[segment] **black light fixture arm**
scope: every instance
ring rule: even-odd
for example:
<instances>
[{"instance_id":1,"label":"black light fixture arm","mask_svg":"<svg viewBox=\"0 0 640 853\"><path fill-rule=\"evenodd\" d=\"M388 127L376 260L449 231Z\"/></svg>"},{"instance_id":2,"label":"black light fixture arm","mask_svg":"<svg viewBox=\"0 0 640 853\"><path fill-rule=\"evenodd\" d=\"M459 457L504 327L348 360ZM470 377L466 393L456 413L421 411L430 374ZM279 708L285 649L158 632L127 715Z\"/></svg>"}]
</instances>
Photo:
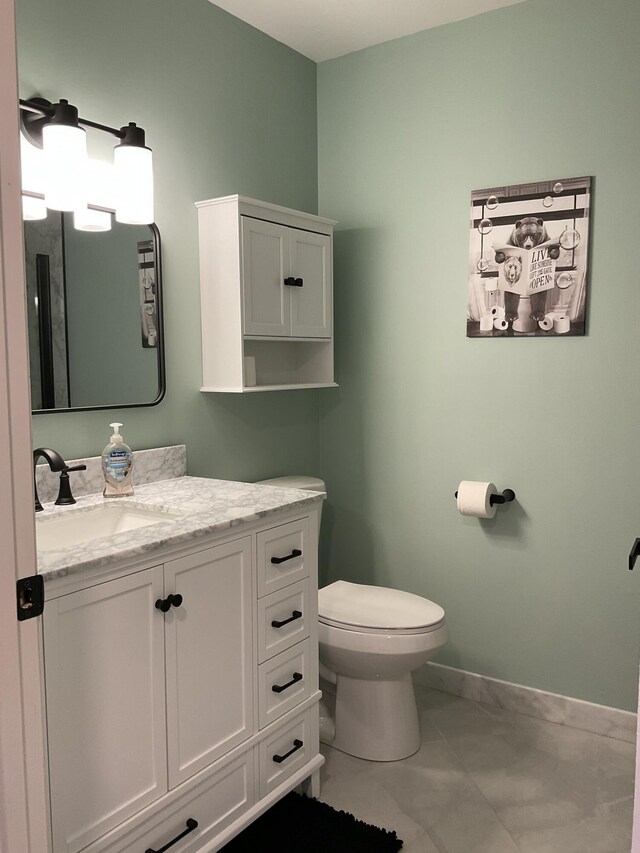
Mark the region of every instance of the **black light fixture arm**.
<instances>
[{"instance_id":1,"label":"black light fixture arm","mask_svg":"<svg viewBox=\"0 0 640 853\"><path fill-rule=\"evenodd\" d=\"M35 97L31 99L19 99L21 111L34 114L42 118L29 118L23 117L23 128L25 132L36 144L40 144L41 131L43 123L42 117L48 121L55 120L57 112L62 109L65 113L73 111L74 117L77 124L111 134L122 141L125 145L129 144L145 148L145 131L132 122L119 129L77 116L77 110L62 99L55 105L43 98Z\"/></svg>"}]
</instances>

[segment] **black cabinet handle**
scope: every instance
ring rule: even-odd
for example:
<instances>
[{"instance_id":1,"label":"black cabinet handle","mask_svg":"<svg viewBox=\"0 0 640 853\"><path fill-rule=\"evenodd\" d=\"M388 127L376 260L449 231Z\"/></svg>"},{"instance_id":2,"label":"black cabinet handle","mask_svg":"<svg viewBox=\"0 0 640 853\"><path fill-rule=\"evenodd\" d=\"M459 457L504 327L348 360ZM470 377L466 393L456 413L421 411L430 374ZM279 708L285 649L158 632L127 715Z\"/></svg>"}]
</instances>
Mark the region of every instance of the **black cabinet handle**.
<instances>
[{"instance_id":1,"label":"black cabinet handle","mask_svg":"<svg viewBox=\"0 0 640 853\"><path fill-rule=\"evenodd\" d=\"M271 563L278 565L296 557L302 556L302 550L294 548L290 554L283 557L271 557Z\"/></svg>"},{"instance_id":2,"label":"black cabinet handle","mask_svg":"<svg viewBox=\"0 0 640 853\"><path fill-rule=\"evenodd\" d=\"M280 628L289 623L293 621L302 617L302 612L297 610L292 611L292 616L287 619L282 621L272 620L271 626L275 628Z\"/></svg>"},{"instance_id":3,"label":"black cabinet handle","mask_svg":"<svg viewBox=\"0 0 640 853\"><path fill-rule=\"evenodd\" d=\"M298 672L294 672L291 680L287 683L283 685L272 685L272 691L278 694L282 692L303 679L303 675Z\"/></svg>"},{"instance_id":4,"label":"black cabinet handle","mask_svg":"<svg viewBox=\"0 0 640 853\"><path fill-rule=\"evenodd\" d=\"M288 277L284 279L284 283L286 286L299 287L303 287L303 279L301 278Z\"/></svg>"},{"instance_id":5,"label":"black cabinet handle","mask_svg":"<svg viewBox=\"0 0 640 853\"><path fill-rule=\"evenodd\" d=\"M164 853L177 842L198 827L198 822L192 818L186 819L186 829L161 848L157 850L148 847L145 853Z\"/></svg>"},{"instance_id":6,"label":"black cabinet handle","mask_svg":"<svg viewBox=\"0 0 640 853\"><path fill-rule=\"evenodd\" d=\"M177 608L180 607L183 602L183 597L179 594L171 594L165 599L158 599L155 603L155 607L165 613L173 606Z\"/></svg>"},{"instance_id":7,"label":"black cabinet handle","mask_svg":"<svg viewBox=\"0 0 640 853\"><path fill-rule=\"evenodd\" d=\"M636 539L629 555L629 562L628 564L629 570L633 570L636 560L640 554L640 538L636 538Z\"/></svg>"},{"instance_id":8,"label":"black cabinet handle","mask_svg":"<svg viewBox=\"0 0 640 853\"><path fill-rule=\"evenodd\" d=\"M283 755L274 755L272 759L275 763L281 763L289 757L298 750L304 746L303 741L298 739L294 739L293 744L294 744L293 748ZM158 853L162 853L162 851L158 851ZM149 851L146 852L149 853Z\"/></svg>"}]
</instances>

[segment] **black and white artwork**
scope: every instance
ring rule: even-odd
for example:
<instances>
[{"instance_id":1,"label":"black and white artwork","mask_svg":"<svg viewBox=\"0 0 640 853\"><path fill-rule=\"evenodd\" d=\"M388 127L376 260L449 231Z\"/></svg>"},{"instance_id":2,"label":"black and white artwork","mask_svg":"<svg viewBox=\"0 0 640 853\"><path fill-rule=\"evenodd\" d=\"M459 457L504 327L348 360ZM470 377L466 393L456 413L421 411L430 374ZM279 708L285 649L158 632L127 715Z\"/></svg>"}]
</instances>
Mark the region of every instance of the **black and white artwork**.
<instances>
[{"instance_id":1,"label":"black and white artwork","mask_svg":"<svg viewBox=\"0 0 640 853\"><path fill-rule=\"evenodd\" d=\"M467 337L546 337L584 335L586 303L591 184L590 176L491 188L472 192L471 200Z\"/></svg>"},{"instance_id":2,"label":"black and white artwork","mask_svg":"<svg viewBox=\"0 0 640 853\"><path fill-rule=\"evenodd\" d=\"M152 240L145 240L137 243L138 251L138 261L142 344L143 348L157 348L158 344L157 327L157 315L155 269L155 254Z\"/></svg>"}]
</instances>

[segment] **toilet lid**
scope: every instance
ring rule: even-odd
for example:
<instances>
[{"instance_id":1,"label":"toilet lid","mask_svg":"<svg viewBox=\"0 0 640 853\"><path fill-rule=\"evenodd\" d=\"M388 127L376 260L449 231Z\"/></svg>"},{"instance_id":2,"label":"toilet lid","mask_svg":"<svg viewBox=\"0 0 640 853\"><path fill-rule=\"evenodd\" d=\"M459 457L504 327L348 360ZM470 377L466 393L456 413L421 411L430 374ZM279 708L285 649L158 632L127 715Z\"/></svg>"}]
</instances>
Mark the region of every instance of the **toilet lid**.
<instances>
[{"instance_id":1,"label":"toilet lid","mask_svg":"<svg viewBox=\"0 0 640 853\"><path fill-rule=\"evenodd\" d=\"M411 631L432 628L444 620L445 612L439 605L418 595L398 590L352 583L344 581L337 581L319 590L318 595L319 619L327 624L342 625L356 629Z\"/></svg>"}]
</instances>

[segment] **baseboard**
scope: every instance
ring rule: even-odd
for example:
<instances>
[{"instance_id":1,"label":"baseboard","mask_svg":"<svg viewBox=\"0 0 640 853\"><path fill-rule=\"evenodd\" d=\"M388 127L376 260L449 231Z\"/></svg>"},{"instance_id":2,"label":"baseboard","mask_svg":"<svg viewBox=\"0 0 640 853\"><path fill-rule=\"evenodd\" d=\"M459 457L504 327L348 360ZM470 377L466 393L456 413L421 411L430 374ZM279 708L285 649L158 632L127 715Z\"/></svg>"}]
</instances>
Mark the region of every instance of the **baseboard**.
<instances>
[{"instance_id":1,"label":"baseboard","mask_svg":"<svg viewBox=\"0 0 640 853\"><path fill-rule=\"evenodd\" d=\"M505 709L632 743L636 740L637 715L634 713L565 696L473 673L434 663L428 663L413 673L414 681L421 685L488 704L499 706Z\"/></svg>"}]
</instances>

